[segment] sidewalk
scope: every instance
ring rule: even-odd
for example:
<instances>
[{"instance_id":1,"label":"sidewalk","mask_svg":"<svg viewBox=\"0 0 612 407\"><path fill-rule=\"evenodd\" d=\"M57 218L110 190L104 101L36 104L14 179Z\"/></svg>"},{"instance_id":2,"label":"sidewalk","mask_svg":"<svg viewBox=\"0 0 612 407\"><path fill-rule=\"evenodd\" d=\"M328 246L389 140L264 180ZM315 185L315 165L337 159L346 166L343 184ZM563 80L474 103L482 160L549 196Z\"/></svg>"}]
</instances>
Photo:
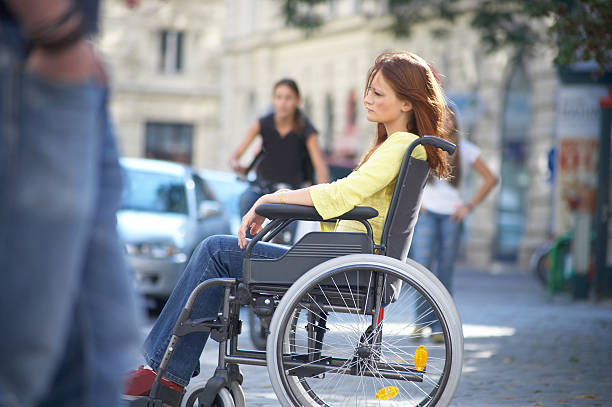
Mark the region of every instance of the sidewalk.
<instances>
[{"instance_id":1,"label":"sidewalk","mask_svg":"<svg viewBox=\"0 0 612 407\"><path fill-rule=\"evenodd\" d=\"M562 293L551 299L536 280L529 275L517 272L511 272L496 275L460 267L457 271L455 281L455 299L463 320L465 340L464 367L461 382L451 406L461 407L500 406L612 406L612 302L598 305L585 302L573 302ZM240 366L245 379L243 386L249 407L277 407L278 403L264 367ZM209 341L201 358L202 378L210 376L216 365L216 342ZM248 320L244 319L243 330L248 329ZM247 342L248 333L241 334Z\"/></svg>"},{"instance_id":2,"label":"sidewalk","mask_svg":"<svg viewBox=\"0 0 612 407\"><path fill-rule=\"evenodd\" d=\"M516 272L496 275L460 268L455 278L455 299L464 324L465 347L463 376L452 406L612 406L612 304L594 304L586 302L573 302L564 293L550 298L543 287L530 275Z\"/></svg>"}]
</instances>

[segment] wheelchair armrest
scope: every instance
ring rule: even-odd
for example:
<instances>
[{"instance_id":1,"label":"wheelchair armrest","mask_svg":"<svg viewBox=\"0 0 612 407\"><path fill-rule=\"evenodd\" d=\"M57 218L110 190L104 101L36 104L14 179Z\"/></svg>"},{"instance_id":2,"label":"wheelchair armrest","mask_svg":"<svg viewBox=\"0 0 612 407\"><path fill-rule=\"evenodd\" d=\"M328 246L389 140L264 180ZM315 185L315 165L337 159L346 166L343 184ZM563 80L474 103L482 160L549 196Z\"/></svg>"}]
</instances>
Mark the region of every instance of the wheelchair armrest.
<instances>
[{"instance_id":1,"label":"wheelchair armrest","mask_svg":"<svg viewBox=\"0 0 612 407\"><path fill-rule=\"evenodd\" d=\"M310 206L287 204L261 204L256 208L255 212L260 215L270 219L290 219L314 221L324 221L321 216L314 207ZM338 219L363 221L378 216L378 211L373 208L364 206L362 207L356 207L349 211L333 219L329 219L329 221Z\"/></svg>"}]
</instances>

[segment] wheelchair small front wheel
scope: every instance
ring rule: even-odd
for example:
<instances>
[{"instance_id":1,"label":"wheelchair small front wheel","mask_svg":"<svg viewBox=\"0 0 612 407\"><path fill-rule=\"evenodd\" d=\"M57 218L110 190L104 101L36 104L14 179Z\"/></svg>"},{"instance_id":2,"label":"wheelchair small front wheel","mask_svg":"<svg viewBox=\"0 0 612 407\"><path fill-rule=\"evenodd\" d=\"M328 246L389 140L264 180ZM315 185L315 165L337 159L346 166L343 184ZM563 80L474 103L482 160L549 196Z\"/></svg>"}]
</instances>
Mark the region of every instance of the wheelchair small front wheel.
<instances>
[{"instance_id":1,"label":"wheelchair small front wheel","mask_svg":"<svg viewBox=\"0 0 612 407\"><path fill-rule=\"evenodd\" d=\"M214 402L213 403L213 407L236 407L234 400L231 393L228 389L223 387L218 392Z\"/></svg>"},{"instance_id":2,"label":"wheelchair small front wheel","mask_svg":"<svg viewBox=\"0 0 612 407\"><path fill-rule=\"evenodd\" d=\"M246 407L246 401L245 397L244 392L240 384L234 381L231 385L230 390L233 400L235 404L235 407Z\"/></svg>"},{"instance_id":3,"label":"wheelchair small front wheel","mask_svg":"<svg viewBox=\"0 0 612 407\"><path fill-rule=\"evenodd\" d=\"M349 399L356 406L378 405L387 399L392 404L416 406L447 406L458 384L462 366L463 348L463 336L460 318L450 295L443 285L426 268L410 260L406 263L384 256L360 254L332 259L313 268L297 280L282 298L272 318L267 346L268 372L274 389L282 406L343 406Z\"/></svg>"},{"instance_id":4,"label":"wheelchair small front wheel","mask_svg":"<svg viewBox=\"0 0 612 407\"><path fill-rule=\"evenodd\" d=\"M212 407L245 407L246 405L244 393L241 387L237 382L233 382L230 389L223 387L220 389L215 397ZM197 396L191 397L195 393L199 393L207 386L205 381L188 386L180 407L198 407L200 402Z\"/></svg>"}]
</instances>

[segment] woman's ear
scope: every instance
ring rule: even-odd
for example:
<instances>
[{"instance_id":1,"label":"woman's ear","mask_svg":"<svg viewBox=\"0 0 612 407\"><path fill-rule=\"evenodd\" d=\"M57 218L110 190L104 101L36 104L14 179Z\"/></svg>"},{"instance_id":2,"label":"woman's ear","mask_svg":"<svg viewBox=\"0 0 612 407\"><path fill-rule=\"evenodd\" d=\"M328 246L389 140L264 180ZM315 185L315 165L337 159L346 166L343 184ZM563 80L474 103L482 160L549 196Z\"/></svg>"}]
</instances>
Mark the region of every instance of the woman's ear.
<instances>
[{"instance_id":1,"label":"woman's ear","mask_svg":"<svg viewBox=\"0 0 612 407\"><path fill-rule=\"evenodd\" d=\"M412 110L413 108L412 103L409 101L403 101L402 104L401 110L404 112L408 112Z\"/></svg>"}]
</instances>

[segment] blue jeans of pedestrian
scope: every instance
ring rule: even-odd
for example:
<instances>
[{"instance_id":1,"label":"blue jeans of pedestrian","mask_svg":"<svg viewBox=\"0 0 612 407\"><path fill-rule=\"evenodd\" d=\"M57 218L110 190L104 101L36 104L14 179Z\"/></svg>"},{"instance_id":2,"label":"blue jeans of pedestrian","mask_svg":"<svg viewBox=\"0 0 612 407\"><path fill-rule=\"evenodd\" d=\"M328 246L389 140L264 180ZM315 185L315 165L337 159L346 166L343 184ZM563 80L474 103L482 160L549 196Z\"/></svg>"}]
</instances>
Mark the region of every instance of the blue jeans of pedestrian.
<instances>
[{"instance_id":1,"label":"blue jeans of pedestrian","mask_svg":"<svg viewBox=\"0 0 612 407\"><path fill-rule=\"evenodd\" d=\"M196 249L164 308L158 318L144 343L143 350L146 361L154 370L158 369L172 334L173 329L181 311L191 293L200 283L212 278L241 278L244 252L238 245L237 236L218 235L207 238ZM176 383L186 386L199 364L199 359L208 338L208 333L192 333L181 338L175 350L167 371L164 376ZM224 290L222 286L208 288L201 293L195 303L191 318L215 318L221 310ZM255 245L252 252L252 259L274 259L280 257L288 251L288 246L260 242Z\"/></svg>"},{"instance_id":2,"label":"blue jeans of pedestrian","mask_svg":"<svg viewBox=\"0 0 612 407\"><path fill-rule=\"evenodd\" d=\"M451 219L451 215L439 214L434 212L423 210L419 215L418 221L416 225L410 250L409 257L431 270L444 285L448 291L452 293L452 283L454 267L460 242L463 225L463 223ZM417 308L417 316L423 315L427 310L425 305L421 303ZM439 326L436 322L433 326L434 329Z\"/></svg>"},{"instance_id":3,"label":"blue jeans of pedestrian","mask_svg":"<svg viewBox=\"0 0 612 407\"><path fill-rule=\"evenodd\" d=\"M0 267L2 274L0 306L0 406L118 406L122 377L138 350L138 322L135 300L116 230L116 213L121 191L121 174L107 108L107 91L93 82L70 84L52 81L23 70L23 44L8 41L7 25L0 25Z\"/></svg>"}]
</instances>

